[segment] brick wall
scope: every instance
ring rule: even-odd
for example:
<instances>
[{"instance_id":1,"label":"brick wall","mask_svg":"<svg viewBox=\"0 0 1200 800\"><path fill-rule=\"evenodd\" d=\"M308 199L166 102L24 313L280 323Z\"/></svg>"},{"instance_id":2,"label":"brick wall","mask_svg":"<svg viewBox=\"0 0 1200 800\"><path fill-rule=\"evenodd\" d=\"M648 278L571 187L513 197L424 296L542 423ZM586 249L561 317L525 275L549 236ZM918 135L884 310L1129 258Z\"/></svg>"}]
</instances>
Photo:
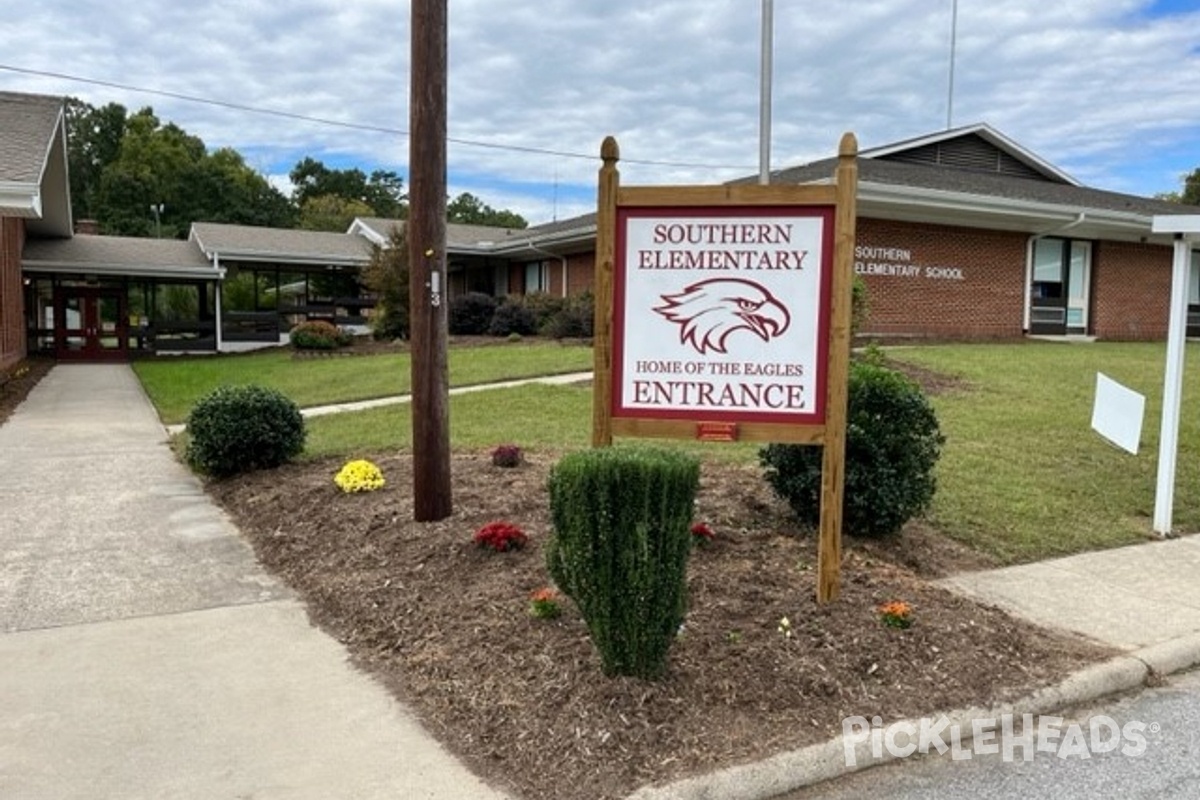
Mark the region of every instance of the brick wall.
<instances>
[{"instance_id":1,"label":"brick wall","mask_svg":"<svg viewBox=\"0 0 1200 800\"><path fill-rule=\"evenodd\" d=\"M868 287L869 315L860 333L871 335L919 335L953 338L996 338L1017 337L1023 334L1027 234L971 228L859 218L858 223L855 267Z\"/></svg>"},{"instance_id":2,"label":"brick wall","mask_svg":"<svg viewBox=\"0 0 1200 800\"><path fill-rule=\"evenodd\" d=\"M1016 338L1024 334L1028 233L859 218L855 260L859 271L868 287L869 315L861 333L875 336L923 336L962 339ZM1163 339L1166 333L1172 254L1171 247L1103 241L1093 245L1091 333L1105 339ZM571 296L594 288L595 252L568 255L568 290ZM509 291L519 291L524 275L514 266ZM561 291L558 262L552 262L552 290Z\"/></svg>"},{"instance_id":3,"label":"brick wall","mask_svg":"<svg viewBox=\"0 0 1200 800\"><path fill-rule=\"evenodd\" d=\"M548 283L545 291L549 294L556 297L562 296L563 292L563 262L559 259L547 259Z\"/></svg>"},{"instance_id":4,"label":"brick wall","mask_svg":"<svg viewBox=\"0 0 1200 800\"><path fill-rule=\"evenodd\" d=\"M568 255L568 294L573 296L593 289L595 273L595 255L593 251Z\"/></svg>"},{"instance_id":5,"label":"brick wall","mask_svg":"<svg viewBox=\"0 0 1200 800\"><path fill-rule=\"evenodd\" d=\"M1102 339L1127 340L1165 339L1167 334L1173 257L1173 248L1166 246L1104 241L1096 244L1093 251L1091 324L1093 334Z\"/></svg>"},{"instance_id":6,"label":"brick wall","mask_svg":"<svg viewBox=\"0 0 1200 800\"><path fill-rule=\"evenodd\" d=\"M6 369L25 356L26 351L23 300L23 290L21 276L21 258L24 240L24 222L15 218L0 218L0 369Z\"/></svg>"}]
</instances>

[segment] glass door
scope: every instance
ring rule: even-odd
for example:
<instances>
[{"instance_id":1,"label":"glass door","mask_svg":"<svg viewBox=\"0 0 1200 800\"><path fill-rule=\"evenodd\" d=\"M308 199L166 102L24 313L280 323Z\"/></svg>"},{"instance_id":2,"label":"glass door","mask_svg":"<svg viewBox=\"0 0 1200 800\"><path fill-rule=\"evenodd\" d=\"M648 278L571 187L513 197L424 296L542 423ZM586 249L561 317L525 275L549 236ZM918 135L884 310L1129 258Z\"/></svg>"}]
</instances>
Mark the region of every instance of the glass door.
<instances>
[{"instance_id":1,"label":"glass door","mask_svg":"<svg viewBox=\"0 0 1200 800\"><path fill-rule=\"evenodd\" d=\"M1065 335L1067 326L1067 294L1066 287L1067 277L1064 267L1064 239L1043 238L1035 240L1033 250L1030 320L1030 333L1046 335Z\"/></svg>"},{"instance_id":2,"label":"glass door","mask_svg":"<svg viewBox=\"0 0 1200 800\"><path fill-rule=\"evenodd\" d=\"M1091 247L1089 242L1081 241L1070 241L1067 289L1067 332L1073 334L1086 334L1088 327L1088 310L1090 294L1090 281Z\"/></svg>"},{"instance_id":3,"label":"glass door","mask_svg":"<svg viewBox=\"0 0 1200 800\"><path fill-rule=\"evenodd\" d=\"M123 360L128 357L128 323L126 309L127 301L124 290L86 287L61 287L56 290L55 303L55 332L56 354L60 360Z\"/></svg>"},{"instance_id":4,"label":"glass door","mask_svg":"<svg viewBox=\"0 0 1200 800\"><path fill-rule=\"evenodd\" d=\"M1089 322L1091 255L1091 245L1088 241L1054 238L1035 239L1032 251L1030 298L1030 333L1046 335L1086 334Z\"/></svg>"}]
</instances>

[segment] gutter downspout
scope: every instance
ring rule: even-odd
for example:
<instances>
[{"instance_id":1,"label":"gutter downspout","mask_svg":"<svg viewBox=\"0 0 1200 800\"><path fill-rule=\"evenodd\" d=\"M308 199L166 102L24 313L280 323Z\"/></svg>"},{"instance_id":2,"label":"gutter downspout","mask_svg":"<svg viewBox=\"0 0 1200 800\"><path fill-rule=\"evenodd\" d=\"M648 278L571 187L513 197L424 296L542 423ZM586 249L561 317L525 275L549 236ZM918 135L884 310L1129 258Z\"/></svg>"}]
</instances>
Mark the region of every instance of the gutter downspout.
<instances>
[{"instance_id":1,"label":"gutter downspout","mask_svg":"<svg viewBox=\"0 0 1200 800\"><path fill-rule=\"evenodd\" d=\"M1069 230L1083 223L1086 219L1086 212L1079 212L1075 219L1056 227L1035 234L1031 234L1027 242L1026 273L1024 292L1025 298L1024 302L1023 329L1028 334L1031 324L1032 283L1034 263L1034 245L1037 240Z\"/></svg>"},{"instance_id":2,"label":"gutter downspout","mask_svg":"<svg viewBox=\"0 0 1200 800\"><path fill-rule=\"evenodd\" d=\"M562 267L562 289L561 296L566 299L568 295L568 260L566 256L558 256L533 244L533 240L527 240L527 246L534 252L548 256L552 258L557 258L561 261Z\"/></svg>"}]
</instances>

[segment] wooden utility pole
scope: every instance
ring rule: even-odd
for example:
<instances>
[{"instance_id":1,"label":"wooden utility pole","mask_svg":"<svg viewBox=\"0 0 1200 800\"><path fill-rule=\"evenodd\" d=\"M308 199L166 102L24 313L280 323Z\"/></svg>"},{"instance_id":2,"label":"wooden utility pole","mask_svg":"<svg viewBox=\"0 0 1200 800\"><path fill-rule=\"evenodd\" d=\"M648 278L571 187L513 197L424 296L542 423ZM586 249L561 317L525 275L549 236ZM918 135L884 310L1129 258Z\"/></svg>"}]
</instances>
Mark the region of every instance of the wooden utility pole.
<instances>
[{"instance_id":1,"label":"wooden utility pole","mask_svg":"<svg viewBox=\"0 0 1200 800\"><path fill-rule=\"evenodd\" d=\"M410 319L414 517L417 522L440 520L452 514L448 397L446 265L446 177L448 0L411 0L411 45L409 195L410 207L406 230L410 270Z\"/></svg>"}]
</instances>

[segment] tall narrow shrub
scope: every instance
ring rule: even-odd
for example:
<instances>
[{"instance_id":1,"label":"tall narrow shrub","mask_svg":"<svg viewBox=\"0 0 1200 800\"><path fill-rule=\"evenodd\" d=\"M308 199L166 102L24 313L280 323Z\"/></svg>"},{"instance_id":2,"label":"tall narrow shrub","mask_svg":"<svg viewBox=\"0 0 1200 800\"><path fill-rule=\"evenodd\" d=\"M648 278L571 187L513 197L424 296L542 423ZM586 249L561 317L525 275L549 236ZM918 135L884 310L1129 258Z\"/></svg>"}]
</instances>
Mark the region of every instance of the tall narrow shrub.
<instances>
[{"instance_id":1,"label":"tall narrow shrub","mask_svg":"<svg viewBox=\"0 0 1200 800\"><path fill-rule=\"evenodd\" d=\"M664 673L667 654L686 613L686 565L691 546L690 526L699 477L699 462L691 456L654 447L593 449L570 454L554 465L548 483L554 531L546 548L547 566L556 583L578 605L601 657L604 674L656 678Z\"/></svg>"}]
</instances>

